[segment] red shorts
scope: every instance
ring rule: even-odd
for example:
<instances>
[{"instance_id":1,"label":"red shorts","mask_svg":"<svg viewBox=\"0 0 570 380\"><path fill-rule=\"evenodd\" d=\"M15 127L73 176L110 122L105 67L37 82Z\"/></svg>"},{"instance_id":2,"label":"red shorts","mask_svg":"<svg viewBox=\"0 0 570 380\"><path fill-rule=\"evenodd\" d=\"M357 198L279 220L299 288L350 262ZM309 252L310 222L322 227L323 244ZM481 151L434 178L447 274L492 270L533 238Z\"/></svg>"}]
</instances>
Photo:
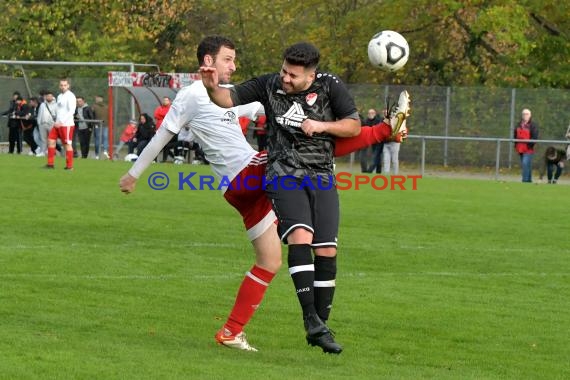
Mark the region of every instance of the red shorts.
<instances>
[{"instance_id":1,"label":"red shorts","mask_svg":"<svg viewBox=\"0 0 570 380\"><path fill-rule=\"evenodd\" d=\"M55 140L59 139L61 140L63 144L71 144L72 142L73 135L75 126L63 127L53 127L50 131L48 135L48 139Z\"/></svg>"},{"instance_id":2,"label":"red shorts","mask_svg":"<svg viewBox=\"0 0 570 380\"><path fill-rule=\"evenodd\" d=\"M231 185L224 194L225 199L242 215L249 239L254 240L267 230L273 224L277 223L276 217L273 211L271 203L265 192L263 185L263 180L267 162L267 152L263 151L254 156L247 167L246 167L232 180Z\"/></svg>"}]
</instances>

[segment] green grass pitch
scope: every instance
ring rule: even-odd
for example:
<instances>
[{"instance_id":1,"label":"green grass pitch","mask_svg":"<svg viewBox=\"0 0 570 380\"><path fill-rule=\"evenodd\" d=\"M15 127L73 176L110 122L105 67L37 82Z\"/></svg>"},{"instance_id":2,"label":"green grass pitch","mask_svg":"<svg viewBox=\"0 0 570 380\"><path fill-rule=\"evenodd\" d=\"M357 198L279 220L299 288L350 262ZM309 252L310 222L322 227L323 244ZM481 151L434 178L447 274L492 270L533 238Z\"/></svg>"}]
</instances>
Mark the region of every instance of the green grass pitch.
<instances>
[{"instance_id":1,"label":"green grass pitch","mask_svg":"<svg viewBox=\"0 0 570 380\"><path fill-rule=\"evenodd\" d=\"M246 329L250 343L259 349L259 353L240 352L215 345L213 336L226 318L244 274L254 261L240 218L217 191L178 191L173 184L165 191L150 190L145 178L159 169L175 179L178 172L212 174L207 166L154 164L139 181L136 193L127 196L119 192L118 179L130 167L128 163L77 159L74 172L63 171L63 158L57 157L56 170L43 170L44 159L3 154L0 158L0 379L501 379L570 379L570 290L569 187L561 185L533 185L510 182L428 178L419 180L417 191L376 191L370 188L340 192L341 204L337 290L330 323L345 351L339 356L326 355L305 343L300 311L285 264L276 277L260 308Z\"/></svg>"}]
</instances>

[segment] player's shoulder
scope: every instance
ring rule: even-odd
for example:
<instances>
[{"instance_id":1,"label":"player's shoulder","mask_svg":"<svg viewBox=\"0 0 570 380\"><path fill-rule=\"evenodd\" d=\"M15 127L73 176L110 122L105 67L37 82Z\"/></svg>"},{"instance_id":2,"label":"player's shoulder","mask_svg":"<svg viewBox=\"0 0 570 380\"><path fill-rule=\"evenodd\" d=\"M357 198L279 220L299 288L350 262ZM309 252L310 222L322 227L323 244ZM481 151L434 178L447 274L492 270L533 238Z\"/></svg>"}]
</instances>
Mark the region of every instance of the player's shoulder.
<instances>
[{"instance_id":1,"label":"player's shoulder","mask_svg":"<svg viewBox=\"0 0 570 380\"><path fill-rule=\"evenodd\" d=\"M317 71L315 80L318 82L330 84L334 83L335 84L341 84L343 83L341 79L336 75L332 73L324 72L318 72Z\"/></svg>"},{"instance_id":2,"label":"player's shoulder","mask_svg":"<svg viewBox=\"0 0 570 380\"><path fill-rule=\"evenodd\" d=\"M175 101L186 100L190 99L194 97L200 96L207 92L201 80L194 82L187 86L182 87L176 94Z\"/></svg>"}]
</instances>

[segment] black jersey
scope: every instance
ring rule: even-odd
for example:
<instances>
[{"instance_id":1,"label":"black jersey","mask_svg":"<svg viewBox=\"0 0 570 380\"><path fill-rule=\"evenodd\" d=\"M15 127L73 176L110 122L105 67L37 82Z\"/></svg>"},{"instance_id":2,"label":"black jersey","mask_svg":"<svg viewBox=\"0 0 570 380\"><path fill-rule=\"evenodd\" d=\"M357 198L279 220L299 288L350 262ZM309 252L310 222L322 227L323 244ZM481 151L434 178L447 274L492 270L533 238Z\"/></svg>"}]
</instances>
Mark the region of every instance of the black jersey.
<instances>
[{"instance_id":1,"label":"black jersey","mask_svg":"<svg viewBox=\"0 0 570 380\"><path fill-rule=\"evenodd\" d=\"M335 137L325 133L315 134L311 137L304 134L301 128L301 124L306 118L319 121L333 121L346 118L359 119L354 100L340 79L327 73L317 73L315 80L307 90L297 94L287 95L282 89L280 76L276 73L261 76L250 80L231 88L231 95L234 106L258 101L263 104L267 118L268 142L268 162L266 174L269 180L276 177L293 176L298 178L322 176L325 180L333 174L334 152Z\"/></svg>"}]
</instances>

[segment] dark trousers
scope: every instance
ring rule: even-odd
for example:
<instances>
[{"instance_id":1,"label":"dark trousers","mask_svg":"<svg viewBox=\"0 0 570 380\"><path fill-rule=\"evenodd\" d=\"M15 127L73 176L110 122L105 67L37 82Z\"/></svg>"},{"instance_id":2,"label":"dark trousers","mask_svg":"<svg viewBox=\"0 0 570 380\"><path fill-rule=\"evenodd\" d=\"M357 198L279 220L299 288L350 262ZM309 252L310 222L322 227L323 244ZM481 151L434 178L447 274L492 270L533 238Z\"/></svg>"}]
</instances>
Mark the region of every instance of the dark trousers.
<instances>
[{"instance_id":1,"label":"dark trousers","mask_svg":"<svg viewBox=\"0 0 570 380\"><path fill-rule=\"evenodd\" d=\"M185 160L190 149L190 143L186 141L179 141L177 142L176 151L176 155L184 158Z\"/></svg>"},{"instance_id":2,"label":"dark trousers","mask_svg":"<svg viewBox=\"0 0 570 380\"><path fill-rule=\"evenodd\" d=\"M557 181L562 173L562 168L556 163L548 162L547 165L547 176L549 183L553 181L551 180Z\"/></svg>"},{"instance_id":3,"label":"dark trousers","mask_svg":"<svg viewBox=\"0 0 570 380\"><path fill-rule=\"evenodd\" d=\"M368 157L369 151L369 146L358 151L358 157L360 161L361 172L365 173L370 171L369 170L368 160L369 161Z\"/></svg>"},{"instance_id":4,"label":"dark trousers","mask_svg":"<svg viewBox=\"0 0 570 380\"><path fill-rule=\"evenodd\" d=\"M169 156L173 156L171 157L174 158L177 145L178 145L177 136L175 135L167 145L163 148L162 153L162 161L165 162L167 161Z\"/></svg>"},{"instance_id":5,"label":"dark trousers","mask_svg":"<svg viewBox=\"0 0 570 380\"><path fill-rule=\"evenodd\" d=\"M35 153L38 146L36 142L35 141L33 134L34 128L29 128L23 131L23 140L30 146L31 150L31 151Z\"/></svg>"},{"instance_id":6,"label":"dark trousers","mask_svg":"<svg viewBox=\"0 0 570 380\"><path fill-rule=\"evenodd\" d=\"M19 127L9 127L9 153L14 153L14 148L16 147L18 155L19 154L20 154L22 150L22 140L21 131Z\"/></svg>"},{"instance_id":7,"label":"dark trousers","mask_svg":"<svg viewBox=\"0 0 570 380\"><path fill-rule=\"evenodd\" d=\"M77 131L80 147L81 153L81 157L83 158L87 158L89 153L90 142L91 134L91 130L88 128L84 129L81 129Z\"/></svg>"},{"instance_id":8,"label":"dark trousers","mask_svg":"<svg viewBox=\"0 0 570 380\"><path fill-rule=\"evenodd\" d=\"M151 141L149 140L141 140L137 142L136 143L136 154L139 155L140 155L146 146Z\"/></svg>"},{"instance_id":9,"label":"dark trousers","mask_svg":"<svg viewBox=\"0 0 570 380\"><path fill-rule=\"evenodd\" d=\"M368 168L368 172L372 173L372 172L376 171L377 175L378 174L382 172L381 163L382 159L382 155L384 144L382 143L378 143L380 144L374 144L373 147L373 161L372 165Z\"/></svg>"},{"instance_id":10,"label":"dark trousers","mask_svg":"<svg viewBox=\"0 0 570 380\"><path fill-rule=\"evenodd\" d=\"M266 150L267 148L267 135L265 134L257 134L256 136L258 147L258 151Z\"/></svg>"}]
</instances>

